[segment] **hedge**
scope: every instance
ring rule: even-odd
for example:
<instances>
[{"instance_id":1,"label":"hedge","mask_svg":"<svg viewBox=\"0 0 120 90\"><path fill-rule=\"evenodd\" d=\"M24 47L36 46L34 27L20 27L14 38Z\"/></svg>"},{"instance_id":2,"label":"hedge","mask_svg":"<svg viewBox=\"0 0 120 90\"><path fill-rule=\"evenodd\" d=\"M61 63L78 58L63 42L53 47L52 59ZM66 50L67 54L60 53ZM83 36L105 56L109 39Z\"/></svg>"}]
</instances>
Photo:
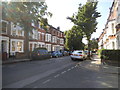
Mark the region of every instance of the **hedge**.
<instances>
[{"instance_id":1,"label":"hedge","mask_svg":"<svg viewBox=\"0 0 120 90\"><path fill-rule=\"evenodd\" d=\"M120 50L102 50L101 55L101 59L108 60L120 60Z\"/></svg>"},{"instance_id":2,"label":"hedge","mask_svg":"<svg viewBox=\"0 0 120 90\"><path fill-rule=\"evenodd\" d=\"M99 49L97 52L99 57L101 57L101 53L103 49Z\"/></svg>"}]
</instances>

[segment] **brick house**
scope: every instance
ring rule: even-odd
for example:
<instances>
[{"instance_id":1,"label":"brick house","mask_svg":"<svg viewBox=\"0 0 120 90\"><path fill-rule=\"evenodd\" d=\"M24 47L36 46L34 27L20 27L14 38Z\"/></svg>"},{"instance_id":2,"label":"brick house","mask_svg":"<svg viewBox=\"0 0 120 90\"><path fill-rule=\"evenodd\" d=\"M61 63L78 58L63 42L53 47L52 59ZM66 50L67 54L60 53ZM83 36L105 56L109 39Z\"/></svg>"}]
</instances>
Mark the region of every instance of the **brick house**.
<instances>
[{"instance_id":1,"label":"brick house","mask_svg":"<svg viewBox=\"0 0 120 90\"><path fill-rule=\"evenodd\" d=\"M25 58L25 36L24 31L19 25L19 23L16 24L18 25L14 25L12 22L4 21L6 20L1 20L2 26L1 30L2 32L0 36L1 40L0 38L0 44L1 42L0 47L1 55L3 60L6 60L12 56L15 56L17 58ZM33 25L34 29L33 28L32 32L29 32L29 50L30 52L34 50L34 48L40 47L44 47L48 49L48 51L53 51L60 50L64 49L64 36L63 32L58 29L57 29L50 25L48 26L48 30L46 30L42 29L39 25L37 26Z\"/></svg>"},{"instance_id":2,"label":"brick house","mask_svg":"<svg viewBox=\"0 0 120 90\"><path fill-rule=\"evenodd\" d=\"M0 29L1 33L0 31L0 56L2 56L2 60L7 60L5 59L9 58L9 28L10 30L9 22L5 20L1 20L0 23L2 26Z\"/></svg>"}]
</instances>

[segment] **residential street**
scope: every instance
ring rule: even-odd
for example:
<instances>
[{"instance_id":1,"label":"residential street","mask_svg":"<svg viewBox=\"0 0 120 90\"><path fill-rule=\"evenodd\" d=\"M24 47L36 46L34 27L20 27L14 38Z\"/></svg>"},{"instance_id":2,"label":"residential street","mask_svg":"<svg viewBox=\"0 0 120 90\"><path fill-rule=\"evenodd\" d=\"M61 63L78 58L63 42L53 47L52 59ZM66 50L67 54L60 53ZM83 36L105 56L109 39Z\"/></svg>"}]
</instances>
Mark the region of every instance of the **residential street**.
<instances>
[{"instance_id":1,"label":"residential street","mask_svg":"<svg viewBox=\"0 0 120 90\"><path fill-rule=\"evenodd\" d=\"M118 68L113 66L106 65L102 65L99 60L95 61L91 60L79 61L72 61L69 56L65 56L67 57L53 58L46 60L38 61L34 61L22 62L11 64L3 65L2 70L3 78L2 76L3 81L2 82L3 88L118 88Z\"/></svg>"}]
</instances>

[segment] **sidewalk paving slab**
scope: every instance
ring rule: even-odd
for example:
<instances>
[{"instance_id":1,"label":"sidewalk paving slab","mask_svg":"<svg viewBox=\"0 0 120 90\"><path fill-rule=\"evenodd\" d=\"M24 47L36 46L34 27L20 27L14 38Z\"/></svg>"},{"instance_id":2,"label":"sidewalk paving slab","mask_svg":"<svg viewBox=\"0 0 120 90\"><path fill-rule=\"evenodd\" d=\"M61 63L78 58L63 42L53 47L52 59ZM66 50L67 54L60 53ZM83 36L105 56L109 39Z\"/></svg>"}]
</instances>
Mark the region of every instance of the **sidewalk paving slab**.
<instances>
[{"instance_id":1,"label":"sidewalk paving slab","mask_svg":"<svg viewBox=\"0 0 120 90\"><path fill-rule=\"evenodd\" d=\"M105 63L102 63L100 57L98 55L94 55L91 59L92 59L92 62L88 64L91 64L91 67L89 66L87 68L89 68L90 69L92 67L92 68L97 68L98 67L100 69L100 71L104 72L104 73L109 73L109 74L120 74L120 72L118 71L120 69L120 67L116 66L109 65ZM92 63L92 64L91 63ZM93 66L93 67L92 66Z\"/></svg>"}]
</instances>

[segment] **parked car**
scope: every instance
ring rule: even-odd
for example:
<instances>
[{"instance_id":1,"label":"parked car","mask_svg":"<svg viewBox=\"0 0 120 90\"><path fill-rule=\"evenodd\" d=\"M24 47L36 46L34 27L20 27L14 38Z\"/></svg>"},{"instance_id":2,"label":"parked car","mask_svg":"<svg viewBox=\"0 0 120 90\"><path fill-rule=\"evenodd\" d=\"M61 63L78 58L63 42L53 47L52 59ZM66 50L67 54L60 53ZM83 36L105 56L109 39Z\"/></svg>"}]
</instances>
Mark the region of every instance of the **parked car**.
<instances>
[{"instance_id":1,"label":"parked car","mask_svg":"<svg viewBox=\"0 0 120 90\"><path fill-rule=\"evenodd\" d=\"M51 53L51 57L59 57L64 55L59 51L52 51Z\"/></svg>"},{"instance_id":2,"label":"parked car","mask_svg":"<svg viewBox=\"0 0 120 90\"><path fill-rule=\"evenodd\" d=\"M92 55L96 55L96 51L91 51Z\"/></svg>"},{"instance_id":3,"label":"parked car","mask_svg":"<svg viewBox=\"0 0 120 90\"><path fill-rule=\"evenodd\" d=\"M70 53L66 51L62 51L60 52L64 55L62 56L68 56L69 54Z\"/></svg>"},{"instance_id":4,"label":"parked car","mask_svg":"<svg viewBox=\"0 0 120 90\"><path fill-rule=\"evenodd\" d=\"M78 59L82 59L83 60L87 58L87 54L84 54L86 53L82 50L75 50L77 51L73 51L70 56L72 60Z\"/></svg>"},{"instance_id":5,"label":"parked car","mask_svg":"<svg viewBox=\"0 0 120 90\"><path fill-rule=\"evenodd\" d=\"M86 50L84 51L87 56L89 55L89 54L88 50ZM90 50L90 55L91 57L92 53Z\"/></svg>"},{"instance_id":6,"label":"parked car","mask_svg":"<svg viewBox=\"0 0 120 90\"><path fill-rule=\"evenodd\" d=\"M71 55L73 51L68 51L69 55Z\"/></svg>"},{"instance_id":7,"label":"parked car","mask_svg":"<svg viewBox=\"0 0 120 90\"><path fill-rule=\"evenodd\" d=\"M37 48L35 49L34 49L31 55L31 58L34 59L41 60L42 59L46 59L50 58L51 54L50 56L50 53L48 53L48 50L44 48Z\"/></svg>"}]
</instances>

